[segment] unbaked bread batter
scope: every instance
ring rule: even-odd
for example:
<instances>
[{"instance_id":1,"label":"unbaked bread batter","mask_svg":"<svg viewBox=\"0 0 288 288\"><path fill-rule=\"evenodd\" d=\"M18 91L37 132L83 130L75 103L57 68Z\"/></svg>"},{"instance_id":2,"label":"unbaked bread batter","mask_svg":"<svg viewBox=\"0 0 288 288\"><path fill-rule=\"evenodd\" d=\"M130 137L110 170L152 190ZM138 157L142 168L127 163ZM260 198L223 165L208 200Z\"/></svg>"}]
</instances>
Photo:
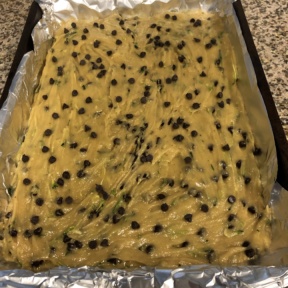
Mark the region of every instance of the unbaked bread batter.
<instances>
[{"instance_id":1,"label":"unbaked bread batter","mask_svg":"<svg viewBox=\"0 0 288 288\"><path fill-rule=\"evenodd\" d=\"M261 143L255 143L238 87L241 76L235 73L235 61L231 44L222 19L212 14L185 11L164 13L150 18L133 17L126 19L114 14L94 23L70 22L57 32L54 43L48 54L39 86L36 92L25 139L16 156L9 186L11 198L5 218L3 248L5 260L19 263L24 269L43 269L60 265L72 267L86 265L129 267L143 265L167 267L204 263L225 264L244 264L259 257L270 245L270 220L259 172L255 158L265 157Z\"/></svg>"}]
</instances>

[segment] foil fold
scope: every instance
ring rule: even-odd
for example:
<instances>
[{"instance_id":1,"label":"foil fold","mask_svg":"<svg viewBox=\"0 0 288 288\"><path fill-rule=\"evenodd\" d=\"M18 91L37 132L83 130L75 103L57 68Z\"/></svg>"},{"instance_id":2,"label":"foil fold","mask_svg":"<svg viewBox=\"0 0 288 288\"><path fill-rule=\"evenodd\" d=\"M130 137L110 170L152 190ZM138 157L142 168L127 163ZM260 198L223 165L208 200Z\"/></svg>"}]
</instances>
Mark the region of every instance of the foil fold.
<instances>
[{"instance_id":1,"label":"foil fold","mask_svg":"<svg viewBox=\"0 0 288 288\"><path fill-rule=\"evenodd\" d=\"M4 208L9 198L9 187L5 186L5 178L8 177L11 157L17 150L23 139L26 125L33 100L33 95L37 85L45 59L46 54L53 40L53 34L62 22L72 18L79 19L84 18L104 17L116 8L123 9L137 8L142 3L141 9L146 13L158 13L156 9L161 9L161 4L165 5L165 9L176 11L183 9L201 8L202 10L231 16L228 21L227 26L234 25L238 32L233 34L238 48L244 56L243 61L248 74L247 83L260 95L253 67L245 45L237 18L233 10L232 4L236 0L159 0L117 0L113 1L101 0L37 0L43 12L43 17L37 24L32 33L34 44L34 52L27 53L23 58L10 88L9 95L0 112L0 170L2 181L0 181L0 205ZM118 270L106 270L88 267L75 268L59 267L45 272L37 273L20 269L10 270L12 266L2 262L0 274L0 281L11 287L18 287L23 284L27 287L146 287L159 287L163 288L178 287L288 287L288 267L262 267L258 266L236 267L219 267L207 265L194 266L172 270L145 268L132 271ZM286 194L280 185L276 184L273 189L268 184L268 188L272 193L270 204L276 216L273 228L274 236L274 245L270 254L262 258L263 265L284 265L288 264L287 250L288 236L287 222L288 216L285 205ZM262 124L269 129L268 133L258 133L259 141L268 141L270 148L269 163L264 167L269 176L267 182L276 177L277 161L272 132L268 119L262 116L267 114L264 103L260 96L252 102L255 115L251 115L251 122L256 122L257 131L262 131ZM154 12L149 7L153 4L155 8ZM1 218L5 214L1 208ZM260 116L261 121L257 120Z\"/></svg>"}]
</instances>

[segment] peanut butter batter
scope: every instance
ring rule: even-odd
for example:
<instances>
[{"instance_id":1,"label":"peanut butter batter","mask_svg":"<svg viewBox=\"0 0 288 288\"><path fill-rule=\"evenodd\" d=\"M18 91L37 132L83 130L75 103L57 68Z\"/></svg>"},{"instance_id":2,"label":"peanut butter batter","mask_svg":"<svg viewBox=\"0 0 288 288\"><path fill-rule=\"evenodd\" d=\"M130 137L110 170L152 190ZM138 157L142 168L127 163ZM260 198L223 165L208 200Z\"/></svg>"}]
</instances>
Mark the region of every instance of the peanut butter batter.
<instances>
[{"instance_id":1,"label":"peanut butter batter","mask_svg":"<svg viewBox=\"0 0 288 288\"><path fill-rule=\"evenodd\" d=\"M83 265L129 267L143 265L169 267L203 263L226 264L243 264L257 259L270 245L270 214L266 207L269 195L264 195L256 157L261 160L265 153L262 143L255 143L238 87L242 76L235 73L236 62L223 19L215 15L201 12L182 11L165 13L149 18L132 17L127 19L115 14L92 23L69 22L56 33L54 43L47 56L40 83L35 96L25 140L15 158L15 166L11 173L11 181L8 186L11 200L6 213L3 247L5 260L16 262L28 269L44 269L60 265L75 267Z\"/></svg>"}]
</instances>

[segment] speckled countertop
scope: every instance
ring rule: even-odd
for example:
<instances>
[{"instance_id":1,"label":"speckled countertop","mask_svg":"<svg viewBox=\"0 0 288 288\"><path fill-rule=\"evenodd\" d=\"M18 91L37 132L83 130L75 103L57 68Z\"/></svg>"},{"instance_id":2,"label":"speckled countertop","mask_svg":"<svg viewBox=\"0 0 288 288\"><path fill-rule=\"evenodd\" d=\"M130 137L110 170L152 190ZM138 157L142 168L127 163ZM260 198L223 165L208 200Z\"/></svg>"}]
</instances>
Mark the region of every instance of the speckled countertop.
<instances>
[{"instance_id":1,"label":"speckled countertop","mask_svg":"<svg viewBox=\"0 0 288 288\"><path fill-rule=\"evenodd\" d=\"M288 43L288 0L282 0L274 1L266 0L242 0L242 4L259 54L271 91L287 137L288 139ZM0 1L0 38L0 96L2 93L6 79L13 60L28 13L32 0L25 0L17 1L13 0Z\"/></svg>"}]
</instances>

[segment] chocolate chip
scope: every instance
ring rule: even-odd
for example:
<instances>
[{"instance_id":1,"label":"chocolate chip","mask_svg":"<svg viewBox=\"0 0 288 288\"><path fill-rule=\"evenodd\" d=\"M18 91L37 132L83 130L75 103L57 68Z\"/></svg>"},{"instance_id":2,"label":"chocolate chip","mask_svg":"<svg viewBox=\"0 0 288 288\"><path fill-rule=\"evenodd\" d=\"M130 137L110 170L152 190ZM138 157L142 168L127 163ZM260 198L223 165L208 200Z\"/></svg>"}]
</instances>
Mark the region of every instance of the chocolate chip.
<instances>
[{"instance_id":1,"label":"chocolate chip","mask_svg":"<svg viewBox=\"0 0 288 288\"><path fill-rule=\"evenodd\" d=\"M68 205L73 203L73 198L71 196L67 196L65 199L66 204L68 204Z\"/></svg>"},{"instance_id":2,"label":"chocolate chip","mask_svg":"<svg viewBox=\"0 0 288 288\"><path fill-rule=\"evenodd\" d=\"M74 244L77 249L81 249L83 247L83 243L77 240L76 241L75 239Z\"/></svg>"},{"instance_id":3,"label":"chocolate chip","mask_svg":"<svg viewBox=\"0 0 288 288\"><path fill-rule=\"evenodd\" d=\"M250 246L250 242L246 240L246 241L243 242L241 246L243 247L247 247Z\"/></svg>"},{"instance_id":4,"label":"chocolate chip","mask_svg":"<svg viewBox=\"0 0 288 288\"><path fill-rule=\"evenodd\" d=\"M202 204L200 208L201 211L205 213L207 213L209 210L209 208L207 204Z\"/></svg>"},{"instance_id":5,"label":"chocolate chip","mask_svg":"<svg viewBox=\"0 0 288 288\"><path fill-rule=\"evenodd\" d=\"M16 229L12 228L9 230L9 235L12 237L17 237L18 233L18 231Z\"/></svg>"},{"instance_id":6,"label":"chocolate chip","mask_svg":"<svg viewBox=\"0 0 288 288\"><path fill-rule=\"evenodd\" d=\"M236 217L236 215L234 214L229 214L228 219L226 219L230 222L233 221Z\"/></svg>"},{"instance_id":7,"label":"chocolate chip","mask_svg":"<svg viewBox=\"0 0 288 288\"><path fill-rule=\"evenodd\" d=\"M23 163L27 163L29 161L30 157L27 155L23 154L22 157L22 161Z\"/></svg>"},{"instance_id":8,"label":"chocolate chip","mask_svg":"<svg viewBox=\"0 0 288 288\"><path fill-rule=\"evenodd\" d=\"M225 151L229 151L230 150L230 146L227 144L223 146L222 145L222 150Z\"/></svg>"},{"instance_id":9,"label":"chocolate chip","mask_svg":"<svg viewBox=\"0 0 288 288\"><path fill-rule=\"evenodd\" d=\"M247 249L244 251L245 255L249 258L253 258L256 254L255 250L252 248L248 248L250 249Z\"/></svg>"},{"instance_id":10,"label":"chocolate chip","mask_svg":"<svg viewBox=\"0 0 288 288\"><path fill-rule=\"evenodd\" d=\"M51 156L50 155L48 162L49 160L50 165L51 164L55 163L57 159L55 158L57 157Z\"/></svg>"},{"instance_id":11,"label":"chocolate chip","mask_svg":"<svg viewBox=\"0 0 288 288\"><path fill-rule=\"evenodd\" d=\"M192 158L190 157L186 157L185 156L184 161L186 164L190 164L192 162Z\"/></svg>"},{"instance_id":12,"label":"chocolate chip","mask_svg":"<svg viewBox=\"0 0 288 288\"><path fill-rule=\"evenodd\" d=\"M72 93L71 93L73 97L77 96L79 94L77 90L73 90Z\"/></svg>"},{"instance_id":13,"label":"chocolate chip","mask_svg":"<svg viewBox=\"0 0 288 288\"><path fill-rule=\"evenodd\" d=\"M184 216L184 220L187 222L192 222L192 219L193 215L188 213L189 214L185 214Z\"/></svg>"},{"instance_id":14,"label":"chocolate chip","mask_svg":"<svg viewBox=\"0 0 288 288\"><path fill-rule=\"evenodd\" d=\"M163 105L163 106L167 108L168 107L171 105L171 102L167 101L165 101Z\"/></svg>"},{"instance_id":15,"label":"chocolate chip","mask_svg":"<svg viewBox=\"0 0 288 288\"><path fill-rule=\"evenodd\" d=\"M76 40L72 40L72 44L75 46L78 45L78 41Z\"/></svg>"},{"instance_id":16,"label":"chocolate chip","mask_svg":"<svg viewBox=\"0 0 288 288\"><path fill-rule=\"evenodd\" d=\"M216 127L217 130L220 130L221 128L221 123L219 121L215 121L214 123Z\"/></svg>"},{"instance_id":17,"label":"chocolate chip","mask_svg":"<svg viewBox=\"0 0 288 288\"><path fill-rule=\"evenodd\" d=\"M91 249L96 249L98 245L97 240L92 240L88 242L88 247Z\"/></svg>"},{"instance_id":18,"label":"chocolate chip","mask_svg":"<svg viewBox=\"0 0 288 288\"><path fill-rule=\"evenodd\" d=\"M117 84L117 80L116 79L112 79L111 81L111 85L114 86L118 85Z\"/></svg>"},{"instance_id":19,"label":"chocolate chip","mask_svg":"<svg viewBox=\"0 0 288 288\"><path fill-rule=\"evenodd\" d=\"M255 156L259 156L263 153L262 152L261 148L255 147L253 151L253 155Z\"/></svg>"},{"instance_id":20,"label":"chocolate chip","mask_svg":"<svg viewBox=\"0 0 288 288\"><path fill-rule=\"evenodd\" d=\"M31 263L31 267L34 268L39 268L44 262L44 260L35 260L37 261L32 261Z\"/></svg>"},{"instance_id":21,"label":"chocolate chip","mask_svg":"<svg viewBox=\"0 0 288 288\"><path fill-rule=\"evenodd\" d=\"M23 180L23 184L26 185L26 186L31 184L31 180L28 178L24 178Z\"/></svg>"},{"instance_id":22,"label":"chocolate chip","mask_svg":"<svg viewBox=\"0 0 288 288\"><path fill-rule=\"evenodd\" d=\"M154 250L154 246L152 245L148 245L147 247L146 245L145 251L148 255L149 254Z\"/></svg>"},{"instance_id":23,"label":"chocolate chip","mask_svg":"<svg viewBox=\"0 0 288 288\"><path fill-rule=\"evenodd\" d=\"M173 15L172 18L172 20L176 21L177 20L177 16L175 15Z\"/></svg>"},{"instance_id":24,"label":"chocolate chip","mask_svg":"<svg viewBox=\"0 0 288 288\"><path fill-rule=\"evenodd\" d=\"M193 103L191 107L195 110L200 108L200 103L194 102L196 103Z\"/></svg>"},{"instance_id":25,"label":"chocolate chip","mask_svg":"<svg viewBox=\"0 0 288 288\"><path fill-rule=\"evenodd\" d=\"M117 39L115 43L117 44L115 45L119 45L118 46L122 44L122 41L119 39Z\"/></svg>"},{"instance_id":26,"label":"chocolate chip","mask_svg":"<svg viewBox=\"0 0 288 288\"><path fill-rule=\"evenodd\" d=\"M192 95L191 93L186 93L185 97L186 97L187 100L191 100L193 96Z\"/></svg>"},{"instance_id":27,"label":"chocolate chip","mask_svg":"<svg viewBox=\"0 0 288 288\"><path fill-rule=\"evenodd\" d=\"M63 236L63 240L62 238L63 243L67 243L71 241L72 239L65 233Z\"/></svg>"},{"instance_id":28,"label":"chocolate chip","mask_svg":"<svg viewBox=\"0 0 288 288\"><path fill-rule=\"evenodd\" d=\"M9 219L10 217L11 219L12 213L11 211L10 211L6 213L5 218Z\"/></svg>"},{"instance_id":29,"label":"chocolate chip","mask_svg":"<svg viewBox=\"0 0 288 288\"><path fill-rule=\"evenodd\" d=\"M248 212L250 212L251 214L255 214L256 212L256 210L254 206L250 206L247 208Z\"/></svg>"},{"instance_id":30,"label":"chocolate chip","mask_svg":"<svg viewBox=\"0 0 288 288\"><path fill-rule=\"evenodd\" d=\"M198 19L194 22L193 26L196 27L198 27L202 25L202 21L199 19Z\"/></svg>"},{"instance_id":31,"label":"chocolate chip","mask_svg":"<svg viewBox=\"0 0 288 288\"><path fill-rule=\"evenodd\" d=\"M39 216L35 215L30 218L30 222L35 225L39 223L40 219Z\"/></svg>"},{"instance_id":32,"label":"chocolate chip","mask_svg":"<svg viewBox=\"0 0 288 288\"><path fill-rule=\"evenodd\" d=\"M131 224L131 228L134 230L136 230L140 228L140 224L136 221L132 221Z\"/></svg>"},{"instance_id":33,"label":"chocolate chip","mask_svg":"<svg viewBox=\"0 0 288 288\"><path fill-rule=\"evenodd\" d=\"M167 203L163 203L163 205L162 203L160 207L161 211L165 212L169 210L169 207Z\"/></svg>"},{"instance_id":34,"label":"chocolate chip","mask_svg":"<svg viewBox=\"0 0 288 288\"><path fill-rule=\"evenodd\" d=\"M62 209L56 209L54 213L56 215L54 216L60 217L64 215L64 211L63 213Z\"/></svg>"},{"instance_id":35,"label":"chocolate chip","mask_svg":"<svg viewBox=\"0 0 288 288\"><path fill-rule=\"evenodd\" d=\"M68 106L65 102L62 106L62 110L68 109L69 108L69 104Z\"/></svg>"},{"instance_id":36,"label":"chocolate chip","mask_svg":"<svg viewBox=\"0 0 288 288\"><path fill-rule=\"evenodd\" d=\"M236 202L236 197L234 195L230 195L227 200L228 202L228 203L232 204Z\"/></svg>"},{"instance_id":37,"label":"chocolate chip","mask_svg":"<svg viewBox=\"0 0 288 288\"><path fill-rule=\"evenodd\" d=\"M116 30L112 30L111 35L116 36L117 35L117 31Z\"/></svg>"},{"instance_id":38,"label":"chocolate chip","mask_svg":"<svg viewBox=\"0 0 288 288\"><path fill-rule=\"evenodd\" d=\"M241 168L242 162L243 161L239 160L236 162L236 166L239 170Z\"/></svg>"},{"instance_id":39,"label":"chocolate chip","mask_svg":"<svg viewBox=\"0 0 288 288\"><path fill-rule=\"evenodd\" d=\"M247 185L251 182L251 178L249 177L244 177L244 183Z\"/></svg>"},{"instance_id":40,"label":"chocolate chip","mask_svg":"<svg viewBox=\"0 0 288 288\"><path fill-rule=\"evenodd\" d=\"M101 42L99 40L95 40L93 44L94 48L99 48Z\"/></svg>"},{"instance_id":41,"label":"chocolate chip","mask_svg":"<svg viewBox=\"0 0 288 288\"><path fill-rule=\"evenodd\" d=\"M84 178L86 176L86 172L85 174L84 170L80 170L76 172L78 173L76 174L78 178Z\"/></svg>"},{"instance_id":42,"label":"chocolate chip","mask_svg":"<svg viewBox=\"0 0 288 288\"><path fill-rule=\"evenodd\" d=\"M186 59L184 55L179 55L178 57L178 61L181 63L183 63L185 59Z\"/></svg>"},{"instance_id":43,"label":"chocolate chip","mask_svg":"<svg viewBox=\"0 0 288 288\"><path fill-rule=\"evenodd\" d=\"M25 230L23 234L25 238L29 238L28 239L32 237L33 236L33 232L32 231L27 229L28 230Z\"/></svg>"},{"instance_id":44,"label":"chocolate chip","mask_svg":"<svg viewBox=\"0 0 288 288\"><path fill-rule=\"evenodd\" d=\"M36 228L33 232L33 234L37 236L41 236L43 229L42 227L40 227Z\"/></svg>"},{"instance_id":45,"label":"chocolate chip","mask_svg":"<svg viewBox=\"0 0 288 288\"><path fill-rule=\"evenodd\" d=\"M158 193L160 194L157 194L156 199L158 200L162 200L166 198L166 195L162 193Z\"/></svg>"},{"instance_id":46,"label":"chocolate chip","mask_svg":"<svg viewBox=\"0 0 288 288\"><path fill-rule=\"evenodd\" d=\"M179 134L175 136L174 135L173 140L174 140L178 142L182 142L184 140L184 136L183 136L180 134Z\"/></svg>"},{"instance_id":47,"label":"chocolate chip","mask_svg":"<svg viewBox=\"0 0 288 288\"><path fill-rule=\"evenodd\" d=\"M51 129L46 129L44 132L44 136L48 136L47 137L51 136L53 132L52 131Z\"/></svg>"},{"instance_id":48,"label":"chocolate chip","mask_svg":"<svg viewBox=\"0 0 288 288\"><path fill-rule=\"evenodd\" d=\"M198 132L196 130L192 130L191 133L191 137L195 138L196 136L197 138Z\"/></svg>"},{"instance_id":49,"label":"chocolate chip","mask_svg":"<svg viewBox=\"0 0 288 288\"><path fill-rule=\"evenodd\" d=\"M129 78L128 80L129 84L134 84L135 83L135 79L133 78Z\"/></svg>"},{"instance_id":50,"label":"chocolate chip","mask_svg":"<svg viewBox=\"0 0 288 288\"><path fill-rule=\"evenodd\" d=\"M133 114L129 113L125 115L127 119L131 119L135 116Z\"/></svg>"},{"instance_id":51,"label":"chocolate chip","mask_svg":"<svg viewBox=\"0 0 288 288\"><path fill-rule=\"evenodd\" d=\"M109 246L109 242L108 239L104 239L100 242L100 246L104 247L108 247Z\"/></svg>"},{"instance_id":52,"label":"chocolate chip","mask_svg":"<svg viewBox=\"0 0 288 288\"><path fill-rule=\"evenodd\" d=\"M159 232L163 231L163 226L160 224L156 224L153 228L153 232L155 233L159 233Z\"/></svg>"},{"instance_id":53,"label":"chocolate chip","mask_svg":"<svg viewBox=\"0 0 288 288\"><path fill-rule=\"evenodd\" d=\"M98 136L96 132L91 132L90 135L91 138L96 139L97 137Z\"/></svg>"}]
</instances>

